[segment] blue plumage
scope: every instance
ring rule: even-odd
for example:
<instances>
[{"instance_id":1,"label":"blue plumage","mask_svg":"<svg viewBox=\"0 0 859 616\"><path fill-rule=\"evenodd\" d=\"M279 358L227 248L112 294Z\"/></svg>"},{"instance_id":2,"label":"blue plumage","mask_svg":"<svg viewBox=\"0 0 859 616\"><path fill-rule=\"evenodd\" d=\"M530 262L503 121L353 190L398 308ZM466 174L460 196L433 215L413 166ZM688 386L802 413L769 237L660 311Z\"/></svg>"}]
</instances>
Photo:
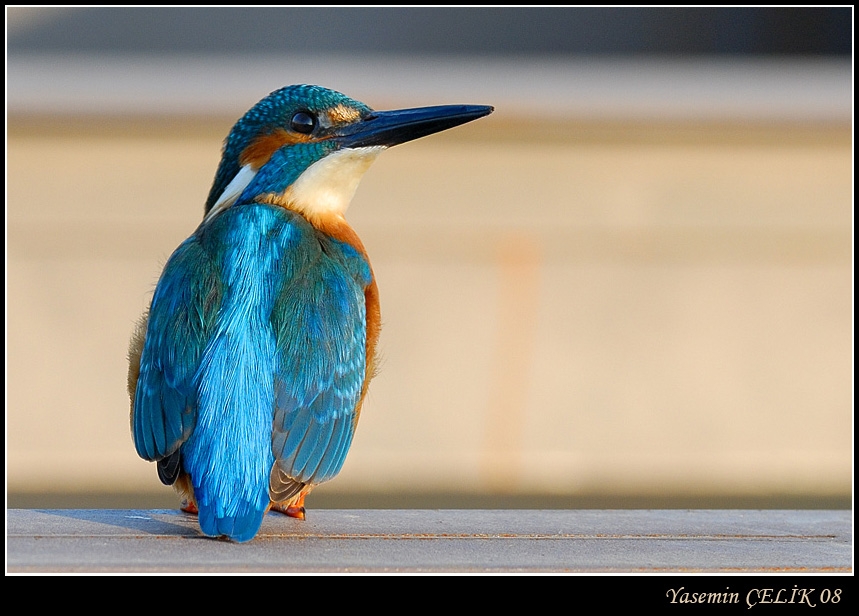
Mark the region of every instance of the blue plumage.
<instances>
[{"instance_id":1,"label":"blue plumage","mask_svg":"<svg viewBox=\"0 0 859 616\"><path fill-rule=\"evenodd\" d=\"M243 530L222 531L226 519L258 526L269 503L270 473L276 457L278 468L297 483L318 483L335 475L345 459L346 447L327 448L329 442L351 441L353 412L357 404L365 374L365 323L364 290L371 282L368 263L351 247L321 235L299 215L268 204L230 208L180 246L168 263L149 312L149 334L141 357L134 430L139 455L150 460L172 453L180 445L185 469L191 476L204 533L239 537ZM194 302L190 290L213 301L204 307ZM206 318L191 322L199 314L217 314L217 320L206 327ZM197 275L215 271L207 278L210 288ZM164 337L154 335L158 330L174 334ZM199 327L200 334L187 337Z\"/></svg>"},{"instance_id":2,"label":"blue plumage","mask_svg":"<svg viewBox=\"0 0 859 616\"><path fill-rule=\"evenodd\" d=\"M237 123L225 142L223 156L199 228L169 257L148 310L131 341L128 389L132 402L132 433L139 456L157 462L160 480L177 486L187 511L198 511L202 532L246 542L255 536L269 507L303 519L303 502L312 487L335 476L344 463L373 370L380 320L375 279L363 246L342 216L360 177L378 153L386 147L466 122L491 112L490 107L454 106L380 113L336 92L315 86L289 86L266 97Z\"/></svg>"}]
</instances>

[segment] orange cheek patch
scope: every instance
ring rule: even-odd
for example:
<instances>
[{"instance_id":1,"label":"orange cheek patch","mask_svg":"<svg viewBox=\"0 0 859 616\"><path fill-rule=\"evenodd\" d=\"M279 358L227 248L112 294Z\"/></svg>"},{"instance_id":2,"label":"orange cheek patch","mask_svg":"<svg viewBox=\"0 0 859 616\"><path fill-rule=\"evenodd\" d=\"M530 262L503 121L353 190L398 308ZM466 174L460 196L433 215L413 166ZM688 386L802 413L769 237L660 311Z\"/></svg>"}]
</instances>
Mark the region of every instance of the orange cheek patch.
<instances>
[{"instance_id":1,"label":"orange cheek patch","mask_svg":"<svg viewBox=\"0 0 859 616\"><path fill-rule=\"evenodd\" d=\"M355 109L341 104L339 104L334 107L326 110L328 116L331 124L334 125L353 122L360 119L360 113Z\"/></svg>"},{"instance_id":2,"label":"orange cheek patch","mask_svg":"<svg viewBox=\"0 0 859 616\"><path fill-rule=\"evenodd\" d=\"M270 158L275 151L286 145L291 145L299 143L306 143L314 140L310 136L289 132L283 129L278 129L269 134L261 135L251 142L240 155L239 160L241 166L250 164L253 169L258 169L264 165Z\"/></svg>"}]
</instances>

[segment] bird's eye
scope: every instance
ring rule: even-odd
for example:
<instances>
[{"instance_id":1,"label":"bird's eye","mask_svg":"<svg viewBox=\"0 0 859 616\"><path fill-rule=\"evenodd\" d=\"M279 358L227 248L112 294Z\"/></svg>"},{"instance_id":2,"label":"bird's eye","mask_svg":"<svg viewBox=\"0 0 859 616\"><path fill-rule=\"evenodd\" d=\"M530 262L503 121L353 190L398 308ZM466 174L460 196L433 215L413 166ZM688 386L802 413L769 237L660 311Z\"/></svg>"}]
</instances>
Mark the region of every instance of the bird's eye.
<instances>
[{"instance_id":1,"label":"bird's eye","mask_svg":"<svg viewBox=\"0 0 859 616\"><path fill-rule=\"evenodd\" d=\"M303 111L299 111L292 116L290 123L290 128L296 132L304 134L308 134L312 132L316 126L317 122L316 117L308 112Z\"/></svg>"}]
</instances>

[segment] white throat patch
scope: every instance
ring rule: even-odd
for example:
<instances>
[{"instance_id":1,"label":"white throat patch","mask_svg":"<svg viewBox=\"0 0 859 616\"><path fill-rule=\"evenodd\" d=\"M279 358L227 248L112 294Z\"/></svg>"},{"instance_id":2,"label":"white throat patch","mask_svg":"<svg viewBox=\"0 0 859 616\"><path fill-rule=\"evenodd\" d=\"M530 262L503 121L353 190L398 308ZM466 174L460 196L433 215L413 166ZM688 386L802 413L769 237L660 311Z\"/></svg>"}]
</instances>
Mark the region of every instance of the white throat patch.
<instances>
[{"instance_id":1,"label":"white throat patch","mask_svg":"<svg viewBox=\"0 0 859 616\"><path fill-rule=\"evenodd\" d=\"M309 218L314 218L327 214L344 214L362 177L377 157L387 147L381 146L337 150L309 166L287 190L284 195L289 205Z\"/></svg>"}]
</instances>

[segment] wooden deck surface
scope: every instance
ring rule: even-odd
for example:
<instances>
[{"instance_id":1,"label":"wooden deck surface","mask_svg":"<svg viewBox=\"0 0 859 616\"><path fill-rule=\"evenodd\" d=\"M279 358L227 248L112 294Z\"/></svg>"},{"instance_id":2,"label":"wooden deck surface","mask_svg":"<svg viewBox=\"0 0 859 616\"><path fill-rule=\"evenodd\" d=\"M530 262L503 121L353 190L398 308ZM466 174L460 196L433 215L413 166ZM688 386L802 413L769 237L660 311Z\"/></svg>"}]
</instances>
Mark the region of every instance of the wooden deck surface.
<instances>
[{"instance_id":1,"label":"wooden deck surface","mask_svg":"<svg viewBox=\"0 0 859 616\"><path fill-rule=\"evenodd\" d=\"M7 511L7 570L12 573L45 572L471 572L483 573L538 572L675 572L852 573L852 517L849 511L720 510L313 510L304 522L269 513L258 536L246 545L201 536L195 517L171 510L11 510Z\"/></svg>"}]
</instances>

